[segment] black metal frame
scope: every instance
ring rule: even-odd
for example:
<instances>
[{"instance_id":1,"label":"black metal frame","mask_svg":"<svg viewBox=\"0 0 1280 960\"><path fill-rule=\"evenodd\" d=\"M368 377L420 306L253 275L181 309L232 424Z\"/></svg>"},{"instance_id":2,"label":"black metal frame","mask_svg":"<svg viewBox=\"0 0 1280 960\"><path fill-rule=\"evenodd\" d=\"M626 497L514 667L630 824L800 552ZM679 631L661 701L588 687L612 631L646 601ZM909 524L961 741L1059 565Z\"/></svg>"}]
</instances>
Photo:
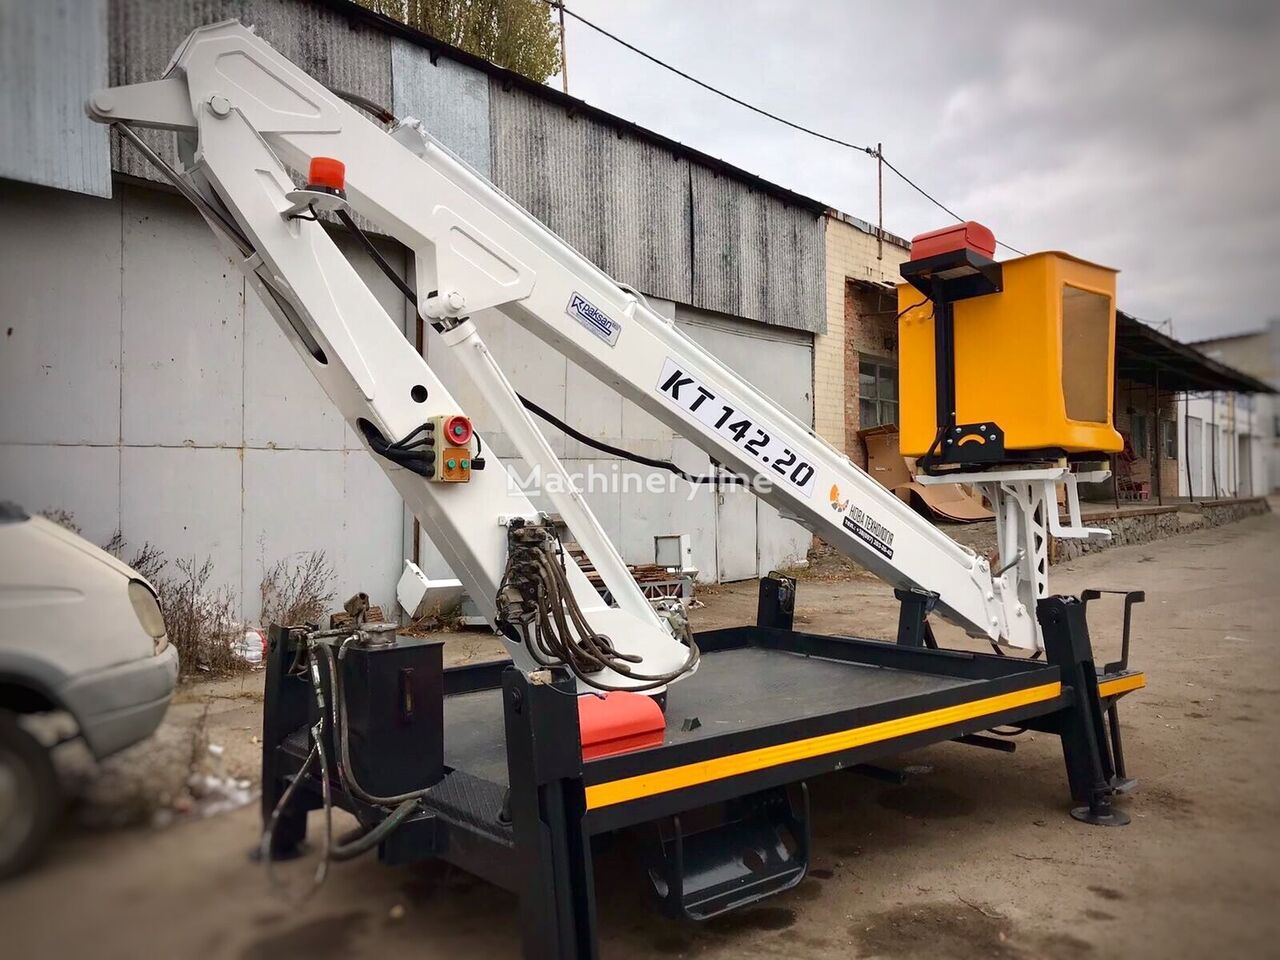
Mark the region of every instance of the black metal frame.
<instances>
[{"instance_id":1,"label":"black metal frame","mask_svg":"<svg viewBox=\"0 0 1280 960\"><path fill-rule=\"evenodd\" d=\"M1000 264L967 248L902 263L900 274L933 303L936 390L935 394L937 434L931 447L920 460L920 466L927 472L940 465L997 463L1006 459L1003 430L995 423L957 425L956 419L956 396L954 338L954 301L1002 291L1003 278Z\"/></svg>"},{"instance_id":2,"label":"black metal frame","mask_svg":"<svg viewBox=\"0 0 1280 960\"><path fill-rule=\"evenodd\" d=\"M897 639L899 645L920 647L925 646L937 650L937 643L927 618L934 608L939 598L936 592L915 588L895 588L894 594L900 605Z\"/></svg>"},{"instance_id":3,"label":"black metal frame","mask_svg":"<svg viewBox=\"0 0 1280 960\"><path fill-rule=\"evenodd\" d=\"M849 706L809 716L672 741L661 746L584 762L581 757L574 681L563 668L526 675L505 661L448 668L444 676L445 697L501 688L509 789L452 767L424 799L421 810L381 844L379 857L390 864L439 857L519 894L524 956L531 958L589 958L597 956L591 836L771 790L837 770L878 770L869 762L948 739L988 746L981 732L1007 723L1054 733L1061 737L1071 793L1093 823L1117 822L1110 800L1116 769L1101 717L1114 700L1100 696L1098 681L1132 674L1096 671L1081 600L1054 596L1040 603L1048 657L1044 661L929 648L916 641L898 644L790 630L796 584L787 577L762 579L758 625L703 632L696 639L709 660L716 652L746 647L953 678L965 682L884 702ZM271 630L264 709L263 814L267 817L307 754L308 678L289 674L297 638L289 629ZM286 857L304 842L306 810L319 806L317 775L309 774L293 808L278 821L273 854ZM723 774L625 796L606 796L599 791L670 776L679 768L705 763L725 767ZM858 732L904 718L926 718L908 732L869 738ZM809 754L773 763L758 762L775 747L794 753L803 744L818 744ZM911 619L924 620L919 602ZM350 806L338 790L334 802ZM378 811L361 807L366 819Z\"/></svg>"},{"instance_id":4,"label":"black metal frame","mask_svg":"<svg viewBox=\"0 0 1280 960\"><path fill-rule=\"evenodd\" d=\"M1133 608L1136 604L1145 602L1145 591L1139 591L1086 589L1081 595L1081 603L1087 612L1088 603L1108 594L1124 596L1121 654L1119 660L1104 665L1103 675L1123 673L1128 671ZM1137 787L1136 780L1127 776L1117 701L1112 697L1106 712L1113 767L1112 786L1116 793L1129 793Z\"/></svg>"}]
</instances>

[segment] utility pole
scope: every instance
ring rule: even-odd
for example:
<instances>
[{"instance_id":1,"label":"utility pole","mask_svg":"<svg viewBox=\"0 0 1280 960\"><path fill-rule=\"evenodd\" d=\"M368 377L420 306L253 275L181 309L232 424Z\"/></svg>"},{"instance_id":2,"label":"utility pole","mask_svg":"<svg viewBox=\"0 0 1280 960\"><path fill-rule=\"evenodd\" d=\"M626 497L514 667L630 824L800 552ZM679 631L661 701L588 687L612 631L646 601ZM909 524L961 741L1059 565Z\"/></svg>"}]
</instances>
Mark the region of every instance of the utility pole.
<instances>
[{"instance_id":1,"label":"utility pole","mask_svg":"<svg viewBox=\"0 0 1280 960\"><path fill-rule=\"evenodd\" d=\"M882 143L878 142L876 147L877 171L878 214L877 237L878 247L877 260L883 260L883 237L884 233L883 222L883 168Z\"/></svg>"},{"instance_id":2,"label":"utility pole","mask_svg":"<svg viewBox=\"0 0 1280 960\"><path fill-rule=\"evenodd\" d=\"M563 93L568 94L569 90L568 85L568 77L567 54L565 43L566 32L565 25L564 2L561 0L556 5L559 16L559 32L562 62L561 72Z\"/></svg>"}]
</instances>

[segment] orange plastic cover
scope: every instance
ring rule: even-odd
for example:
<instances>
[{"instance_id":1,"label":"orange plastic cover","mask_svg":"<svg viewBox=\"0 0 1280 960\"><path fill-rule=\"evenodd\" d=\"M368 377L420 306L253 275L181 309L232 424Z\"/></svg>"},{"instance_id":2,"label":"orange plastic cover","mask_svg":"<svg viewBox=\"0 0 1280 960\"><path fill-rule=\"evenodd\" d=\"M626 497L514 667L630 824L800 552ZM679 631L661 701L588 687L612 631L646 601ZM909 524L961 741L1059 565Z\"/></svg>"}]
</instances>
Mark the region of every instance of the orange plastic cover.
<instances>
[{"instance_id":1,"label":"orange plastic cover","mask_svg":"<svg viewBox=\"0 0 1280 960\"><path fill-rule=\"evenodd\" d=\"M582 696L578 698L579 721L583 760L590 760L662 744L665 736L665 718L657 702L644 694L621 691L611 691L602 698L594 696Z\"/></svg>"},{"instance_id":2,"label":"orange plastic cover","mask_svg":"<svg viewBox=\"0 0 1280 960\"><path fill-rule=\"evenodd\" d=\"M914 237L911 244L911 260L920 260L940 254L968 248L988 258L994 257L996 243L993 232L982 224L973 221L969 221L925 233Z\"/></svg>"}]
</instances>

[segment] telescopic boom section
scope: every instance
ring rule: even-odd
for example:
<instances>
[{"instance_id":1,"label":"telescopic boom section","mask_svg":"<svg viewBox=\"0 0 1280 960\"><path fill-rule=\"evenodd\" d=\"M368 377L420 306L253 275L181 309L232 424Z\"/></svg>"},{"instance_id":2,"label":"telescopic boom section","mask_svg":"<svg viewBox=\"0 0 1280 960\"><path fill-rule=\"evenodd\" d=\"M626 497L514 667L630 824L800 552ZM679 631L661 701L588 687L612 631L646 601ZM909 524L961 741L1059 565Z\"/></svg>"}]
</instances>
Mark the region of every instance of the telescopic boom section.
<instances>
[{"instance_id":1,"label":"telescopic boom section","mask_svg":"<svg viewBox=\"0 0 1280 960\"><path fill-rule=\"evenodd\" d=\"M750 479L759 496L895 587L921 589L938 595L937 611L973 635L1029 649L1040 648L1034 614L1017 599L1016 571L993 577L988 562L939 531L843 455L571 248L501 191L437 143L415 121L403 121L390 134L361 115L237 22L199 28L183 43L165 80L104 91L89 102L95 120L177 130L187 150L185 177L211 205L204 215L214 228L224 207L253 248L242 267L330 397L353 425L365 420L388 440L403 438L430 417L457 414L461 410L318 224L305 219L307 191L297 191L287 171L307 171L315 158L337 158L345 167L343 203L413 251L420 314L441 329L450 358L489 402L521 457L548 476L564 471L468 318L484 310L498 310L663 422L726 467ZM380 463L482 610L493 620L507 556L507 518L537 516L524 495L511 493L498 463L461 484L438 484L380 457ZM548 496L606 582L617 606L605 606L571 561L568 581L585 617L621 651L641 656L645 676L680 669L688 651L640 594L622 560L579 494L550 492ZM530 659L513 643L518 664Z\"/></svg>"}]
</instances>

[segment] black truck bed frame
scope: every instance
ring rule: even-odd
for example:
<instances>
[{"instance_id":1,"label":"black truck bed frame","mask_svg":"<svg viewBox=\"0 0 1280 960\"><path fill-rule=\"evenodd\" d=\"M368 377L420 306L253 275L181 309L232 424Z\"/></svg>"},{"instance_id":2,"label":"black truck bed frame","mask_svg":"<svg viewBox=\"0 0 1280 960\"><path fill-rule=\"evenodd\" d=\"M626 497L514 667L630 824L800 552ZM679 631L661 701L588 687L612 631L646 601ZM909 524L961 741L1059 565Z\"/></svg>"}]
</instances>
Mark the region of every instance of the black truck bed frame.
<instances>
[{"instance_id":1,"label":"black truck bed frame","mask_svg":"<svg viewBox=\"0 0 1280 960\"><path fill-rule=\"evenodd\" d=\"M1111 795L1127 785L1115 700L1146 683L1143 674L1128 669L1127 655L1101 672L1094 664L1081 601L1063 596L1042 600L1038 611L1047 643L1044 661L793 631L790 610L763 601L777 594L778 581L765 579L758 625L710 631L696 636L704 658L697 673L668 688L663 745L583 762L574 681L563 669L532 679L503 660L449 668L444 672L445 776L424 797L421 810L380 844L380 858L391 865L440 858L519 895L524 954L528 957L585 958L597 956L591 836L762 793L946 740L981 740L980 732L1002 725L1019 725L1060 736L1077 819L1106 824L1128 819L1110 807ZM264 707L263 814L266 819L308 755L310 688L287 670L293 657L290 629L275 627L271 632ZM285 856L304 841L307 812L321 803L318 776L310 772L276 827L272 854ZM361 806L334 787L334 804L376 819L386 811Z\"/></svg>"}]
</instances>

